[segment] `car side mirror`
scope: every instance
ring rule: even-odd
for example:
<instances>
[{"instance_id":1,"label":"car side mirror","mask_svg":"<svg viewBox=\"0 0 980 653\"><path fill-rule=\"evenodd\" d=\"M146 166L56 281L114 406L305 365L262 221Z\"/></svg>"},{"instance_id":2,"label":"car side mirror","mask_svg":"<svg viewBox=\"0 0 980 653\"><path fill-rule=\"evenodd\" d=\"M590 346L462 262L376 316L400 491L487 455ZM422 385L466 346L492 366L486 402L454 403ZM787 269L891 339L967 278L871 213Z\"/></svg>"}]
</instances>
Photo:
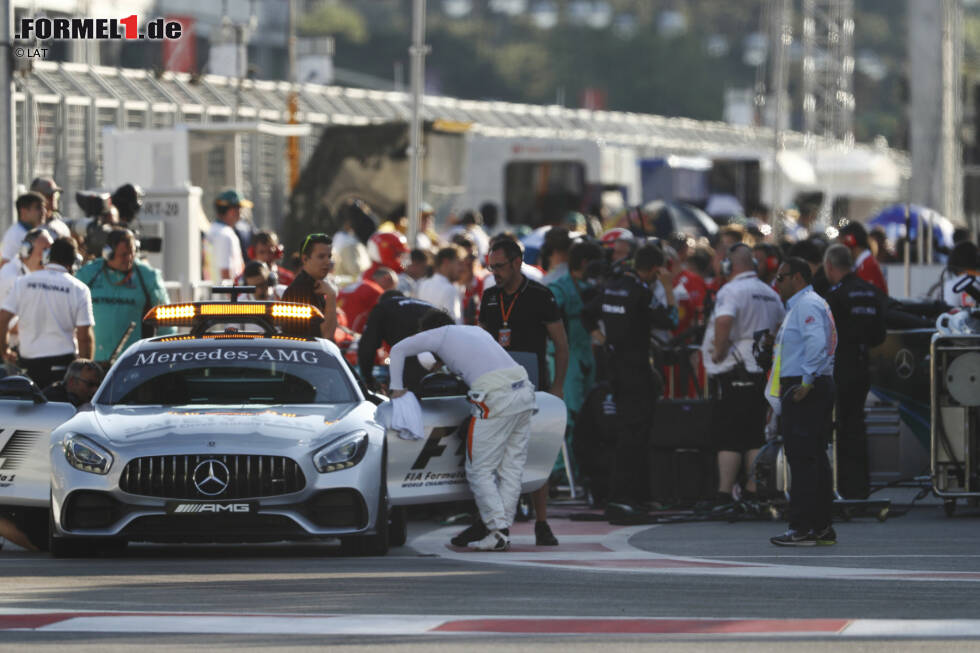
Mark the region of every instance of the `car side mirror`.
<instances>
[{"instance_id":1,"label":"car side mirror","mask_svg":"<svg viewBox=\"0 0 980 653\"><path fill-rule=\"evenodd\" d=\"M47 401L41 391L32 380L24 376L10 376L0 379L0 399L23 400L32 400L35 404L45 403Z\"/></svg>"}]
</instances>

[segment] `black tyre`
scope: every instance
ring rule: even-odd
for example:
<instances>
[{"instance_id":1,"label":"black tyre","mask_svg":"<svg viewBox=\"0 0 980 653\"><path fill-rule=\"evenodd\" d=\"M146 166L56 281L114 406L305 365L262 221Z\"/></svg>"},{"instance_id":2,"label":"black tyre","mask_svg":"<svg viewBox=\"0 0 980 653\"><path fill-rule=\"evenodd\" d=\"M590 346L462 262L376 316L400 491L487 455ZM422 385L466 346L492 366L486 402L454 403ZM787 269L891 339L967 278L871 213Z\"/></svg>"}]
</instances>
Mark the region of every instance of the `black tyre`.
<instances>
[{"instance_id":1,"label":"black tyre","mask_svg":"<svg viewBox=\"0 0 980 653\"><path fill-rule=\"evenodd\" d=\"M56 536L53 519L49 511L48 522L48 532L46 549L53 558L115 557L123 554L128 545L128 540L121 538L81 538Z\"/></svg>"},{"instance_id":2,"label":"black tyre","mask_svg":"<svg viewBox=\"0 0 980 653\"><path fill-rule=\"evenodd\" d=\"M390 546L404 546L407 540L407 510L403 507L396 507L391 509L389 521L389 542Z\"/></svg>"},{"instance_id":3,"label":"black tyre","mask_svg":"<svg viewBox=\"0 0 980 653\"><path fill-rule=\"evenodd\" d=\"M369 535L350 536L341 538L341 550L344 555L355 556L386 556L389 549L389 521L391 509L389 503L387 488L386 449L382 456L381 477L377 514L375 524L376 533Z\"/></svg>"},{"instance_id":4,"label":"black tyre","mask_svg":"<svg viewBox=\"0 0 980 653\"><path fill-rule=\"evenodd\" d=\"M946 499L943 505L945 514L947 517L951 517L954 515L956 508L956 499Z\"/></svg>"}]
</instances>

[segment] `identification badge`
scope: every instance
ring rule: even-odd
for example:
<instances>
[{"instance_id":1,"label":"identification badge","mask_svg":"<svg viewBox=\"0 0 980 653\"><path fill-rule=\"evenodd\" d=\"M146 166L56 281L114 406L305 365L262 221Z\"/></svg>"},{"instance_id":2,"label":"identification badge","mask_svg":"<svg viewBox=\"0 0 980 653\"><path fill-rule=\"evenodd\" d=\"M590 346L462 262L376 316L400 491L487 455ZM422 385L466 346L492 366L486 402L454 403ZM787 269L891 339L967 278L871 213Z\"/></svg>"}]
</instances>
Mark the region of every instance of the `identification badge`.
<instances>
[{"instance_id":1,"label":"identification badge","mask_svg":"<svg viewBox=\"0 0 980 653\"><path fill-rule=\"evenodd\" d=\"M509 347L511 342L511 328L502 328L498 330L498 341L501 346L505 348Z\"/></svg>"}]
</instances>

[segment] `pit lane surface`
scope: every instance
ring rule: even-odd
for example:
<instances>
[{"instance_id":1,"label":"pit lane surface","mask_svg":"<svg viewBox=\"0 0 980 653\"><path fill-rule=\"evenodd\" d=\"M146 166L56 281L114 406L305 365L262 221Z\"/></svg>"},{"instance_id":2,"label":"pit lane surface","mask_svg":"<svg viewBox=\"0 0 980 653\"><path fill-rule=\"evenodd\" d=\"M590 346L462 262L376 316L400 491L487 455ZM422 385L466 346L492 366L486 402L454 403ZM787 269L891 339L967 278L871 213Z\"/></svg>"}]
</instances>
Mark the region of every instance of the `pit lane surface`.
<instances>
[{"instance_id":1,"label":"pit lane surface","mask_svg":"<svg viewBox=\"0 0 980 653\"><path fill-rule=\"evenodd\" d=\"M591 650L598 646L660 643L667 651L694 647L726 643L767 651L773 636L820 650L924 648L912 638L927 638L932 646L965 650L980 633L976 605L980 597L980 516L964 513L948 520L935 505L883 523L866 519L838 525L839 545L814 549L776 549L767 541L781 526L772 522L717 522L621 527L558 518L551 521L563 545L557 548L535 548L528 524L515 527L514 550L500 555L471 552L447 547L446 536L459 530L424 522L412 523L409 546L394 549L387 558L342 558L331 545L131 547L123 559L56 560L8 547L0 554L0 647L12 650L88 644L102 651L160 646L169 648L352 645L389 650L438 650L503 644L503 651L524 647Z\"/></svg>"}]
</instances>

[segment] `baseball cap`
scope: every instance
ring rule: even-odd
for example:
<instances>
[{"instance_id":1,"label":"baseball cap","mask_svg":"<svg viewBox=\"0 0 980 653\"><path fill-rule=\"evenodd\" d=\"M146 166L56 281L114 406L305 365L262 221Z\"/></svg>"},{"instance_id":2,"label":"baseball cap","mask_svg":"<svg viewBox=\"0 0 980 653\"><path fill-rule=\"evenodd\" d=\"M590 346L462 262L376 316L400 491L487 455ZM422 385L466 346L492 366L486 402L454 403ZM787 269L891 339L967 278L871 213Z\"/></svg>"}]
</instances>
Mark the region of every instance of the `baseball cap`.
<instances>
[{"instance_id":1,"label":"baseball cap","mask_svg":"<svg viewBox=\"0 0 980 653\"><path fill-rule=\"evenodd\" d=\"M215 200L215 205L219 207L232 207L239 206L248 208L254 206L253 202L244 198L242 194L236 189L227 189L219 194Z\"/></svg>"},{"instance_id":2,"label":"baseball cap","mask_svg":"<svg viewBox=\"0 0 980 653\"><path fill-rule=\"evenodd\" d=\"M56 184L53 178L49 177L37 177L31 182L30 190L33 191L40 192L42 195L49 196L56 192L61 192L64 190Z\"/></svg>"}]
</instances>

